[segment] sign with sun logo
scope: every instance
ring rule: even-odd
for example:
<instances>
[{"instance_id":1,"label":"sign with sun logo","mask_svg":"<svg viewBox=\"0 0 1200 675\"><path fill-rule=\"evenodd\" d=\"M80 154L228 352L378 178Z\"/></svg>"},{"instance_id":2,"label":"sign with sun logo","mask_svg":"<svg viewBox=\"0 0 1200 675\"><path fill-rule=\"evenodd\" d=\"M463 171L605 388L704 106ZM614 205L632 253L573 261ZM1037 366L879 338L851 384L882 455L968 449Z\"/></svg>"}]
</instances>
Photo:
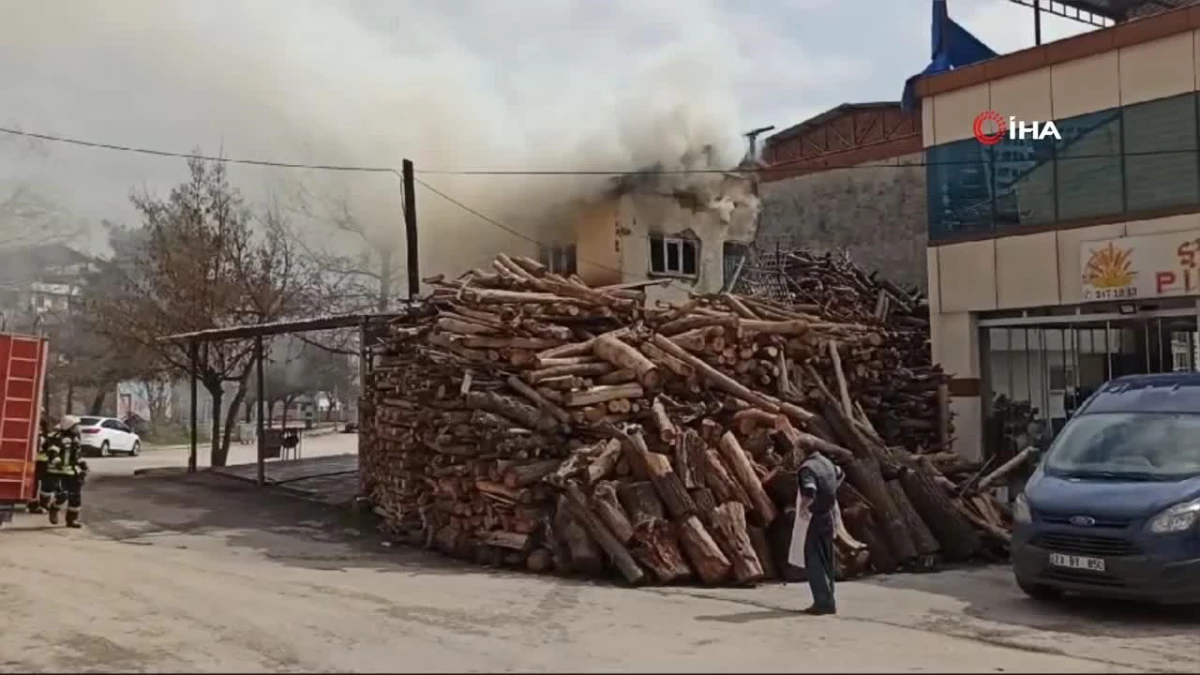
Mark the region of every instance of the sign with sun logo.
<instances>
[{"instance_id":1,"label":"sign with sun logo","mask_svg":"<svg viewBox=\"0 0 1200 675\"><path fill-rule=\"evenodd\" d=\"M1137 271L1132 269L1132 249L1117 247L1115 243L1109 241L1106 245L1091 250L1083 269L1084 283L1096 289L1116 289L1131 286L1137 278Z\"/></svg>"},{"instance_id":2,"label":"sign with sun logo","mask_svg":"<svg viewBox=\"0 0 1200 675\"><path fill-rule=\"evenodd\" d=\"M1109 240L1085 242L1080 247L1080 263L1083 297L1084 301L1098 301L1186 295L1200 295L1200 232L1192 231L1120 238Z\"/></svg>"}]
</instances>

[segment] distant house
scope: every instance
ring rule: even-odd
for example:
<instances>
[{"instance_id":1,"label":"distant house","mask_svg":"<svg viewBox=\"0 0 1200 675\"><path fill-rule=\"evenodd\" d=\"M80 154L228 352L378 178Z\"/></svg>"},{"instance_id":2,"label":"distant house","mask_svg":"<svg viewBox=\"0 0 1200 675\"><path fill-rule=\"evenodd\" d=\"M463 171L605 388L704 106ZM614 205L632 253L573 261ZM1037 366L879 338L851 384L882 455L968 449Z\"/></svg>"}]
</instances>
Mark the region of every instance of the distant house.
<instances>
[{"instance_id":1,"label":"distant house","mask_svg":"<svg viewBox=\"0 0 1200 675\"><path fill-rule=\"evenodd\" d=\"M87 275L96 268L94 259L64 244L56 243L42 245L0 248L0 309L9 330L32 330L38 319L49 320L54 316L65 317L79 297Z\"/></svg>"}]
</instances>

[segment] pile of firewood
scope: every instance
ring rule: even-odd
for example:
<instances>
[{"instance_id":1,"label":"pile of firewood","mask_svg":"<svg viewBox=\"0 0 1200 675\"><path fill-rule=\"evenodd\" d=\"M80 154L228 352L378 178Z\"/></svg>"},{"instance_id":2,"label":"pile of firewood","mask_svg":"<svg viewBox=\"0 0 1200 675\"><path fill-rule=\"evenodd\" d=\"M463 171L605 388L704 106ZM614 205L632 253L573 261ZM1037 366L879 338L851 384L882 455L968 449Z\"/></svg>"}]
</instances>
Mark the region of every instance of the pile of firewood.
<instances>
[{"instance_id":1,"label":"pile of firewood","mask_svg":"<svg viewBox=\"0 0 1200 675\"><path fill-rule=\"evenodd\" d=\"M434 290L417 314L393 323L377 343L364 395L360 459L366 493L391 534L463 558L548 572L599 575L613 569L631 583L749 583L785 575L796 493L796 467L806 454L818 449L844 468L848 477L838 494L843 516L836 549L842 578L1005 553L1010 515L982 491L989 478L941 447L903 442L902 427L890 437L877 432L876 421L898 417L944 427L948 421L936 394L945 377L908 347L915 341L881 319L833 320L819 308L726 294L694 299L683 306L645 307L644 283L597 288L550 273L536 261L500 255L489 272L477 270L457 280L427 279Z\"/></svg>"},{"instance_id":2,"label":"pile of firewood","mask_svg":"<svg viewBox=\"0 0 1200 675\"><path fill-rule=\"evenodd\" d=\"M873 424L889 444L901 445L916 452L948 447L954 428L947 420L922 415L919 411L932 411L937 403L937 384L942 383L941 371L932 364L928 309L918 288L903 288L874 272L867 272L844 253L827 252L819 254L803 249L775 248L754 251L737 276L735 290L743 294L766 298L793 307L800 307L833 321L878 325L888 329L888 347L898 353L905 372L901 381L887 380L885 386L856 390L856 397L871 414Z\"/></svg>"}]
</instances>

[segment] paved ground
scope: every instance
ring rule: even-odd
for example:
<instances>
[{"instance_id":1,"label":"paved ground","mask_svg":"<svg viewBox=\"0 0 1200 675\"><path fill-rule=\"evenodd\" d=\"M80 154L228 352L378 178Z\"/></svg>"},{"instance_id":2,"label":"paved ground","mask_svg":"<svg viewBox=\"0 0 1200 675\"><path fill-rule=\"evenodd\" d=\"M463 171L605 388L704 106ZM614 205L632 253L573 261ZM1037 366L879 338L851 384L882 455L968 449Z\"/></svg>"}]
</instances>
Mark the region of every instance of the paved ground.
<instances>
[{"instance_id":1,"label":"paved ground","mask_svg":"<svg viewBox=\"0 0 1200 675\"><path fill-rule=\"evenodd\" d=\"M1200 661L1199 622L1192 613L1088 602L1042 607L1020 597L1004 569L958 571L844 584L839 588L842 616L809 618L794 613L808 601L805 588L772 586L751 590L659 589L635 590L457 566L420 551L385 547L326 508L214 476L132 478L101 471L89 486L86 530L50 529L43 520L26 515L0 533L0 671L510 671L886 671L1193 672Z\"/></svg>"},{"instance_id":2,"label":"paved ground","mask_svg":"<svg viewBox=\"0 0 1200 675\"><path fill-rule=\"evenodd\" d=\"M103 458L92 457L86 458L93 475L130 475L136 469L177 467L186 468L190 449L185 445L170 446L147 446L138 457L116 456ZM357 451L357 434L324 433L302 439L301 456L305 458L333 455ZM228 465L254 462L256 458L256 446L252 444L231 444ZM209 467L209 452L205 445L201 444L198 455L198 466Z\"/></svg>"}]
</instances>

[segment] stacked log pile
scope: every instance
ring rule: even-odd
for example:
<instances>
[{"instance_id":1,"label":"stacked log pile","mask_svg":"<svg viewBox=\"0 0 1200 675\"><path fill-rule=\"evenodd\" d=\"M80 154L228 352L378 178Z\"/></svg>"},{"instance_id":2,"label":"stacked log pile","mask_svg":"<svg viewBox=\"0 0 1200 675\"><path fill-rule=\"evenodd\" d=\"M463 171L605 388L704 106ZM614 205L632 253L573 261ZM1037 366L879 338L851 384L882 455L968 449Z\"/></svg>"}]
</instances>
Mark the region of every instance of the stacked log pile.
<instances>
[{"instance_id":1,"label":"stacked log pile","mask_svg":"<svg viewBox=\"0 0 1200 675\"><path fill-rule=\"evenodd\" d=\"M394 324L378 344L365 395L361 461L371 499L390 533L462 558L547 572L599 575L613 570L631 583L750 584L784 574L796 493L796 466L808 452L820 450L845 469L847 478L838 495L844 513L836 548L842 578L947 560L1003 555L1011 516L980 489L979 471L941 449L879 433L874 420L896 418L938 425L937 386L944 378L937 369L908 367L925 359L879 318L837 319L813 303L787 304L731 294L693 299L684 306L646 308L642 286L634 284L597 288L553 274L533 260L500 255L489 272L477 270L457 280L427 279L434 290L421 315ZM895 395L931 385L936 396Z\"/></svg>"}]
</instances>

